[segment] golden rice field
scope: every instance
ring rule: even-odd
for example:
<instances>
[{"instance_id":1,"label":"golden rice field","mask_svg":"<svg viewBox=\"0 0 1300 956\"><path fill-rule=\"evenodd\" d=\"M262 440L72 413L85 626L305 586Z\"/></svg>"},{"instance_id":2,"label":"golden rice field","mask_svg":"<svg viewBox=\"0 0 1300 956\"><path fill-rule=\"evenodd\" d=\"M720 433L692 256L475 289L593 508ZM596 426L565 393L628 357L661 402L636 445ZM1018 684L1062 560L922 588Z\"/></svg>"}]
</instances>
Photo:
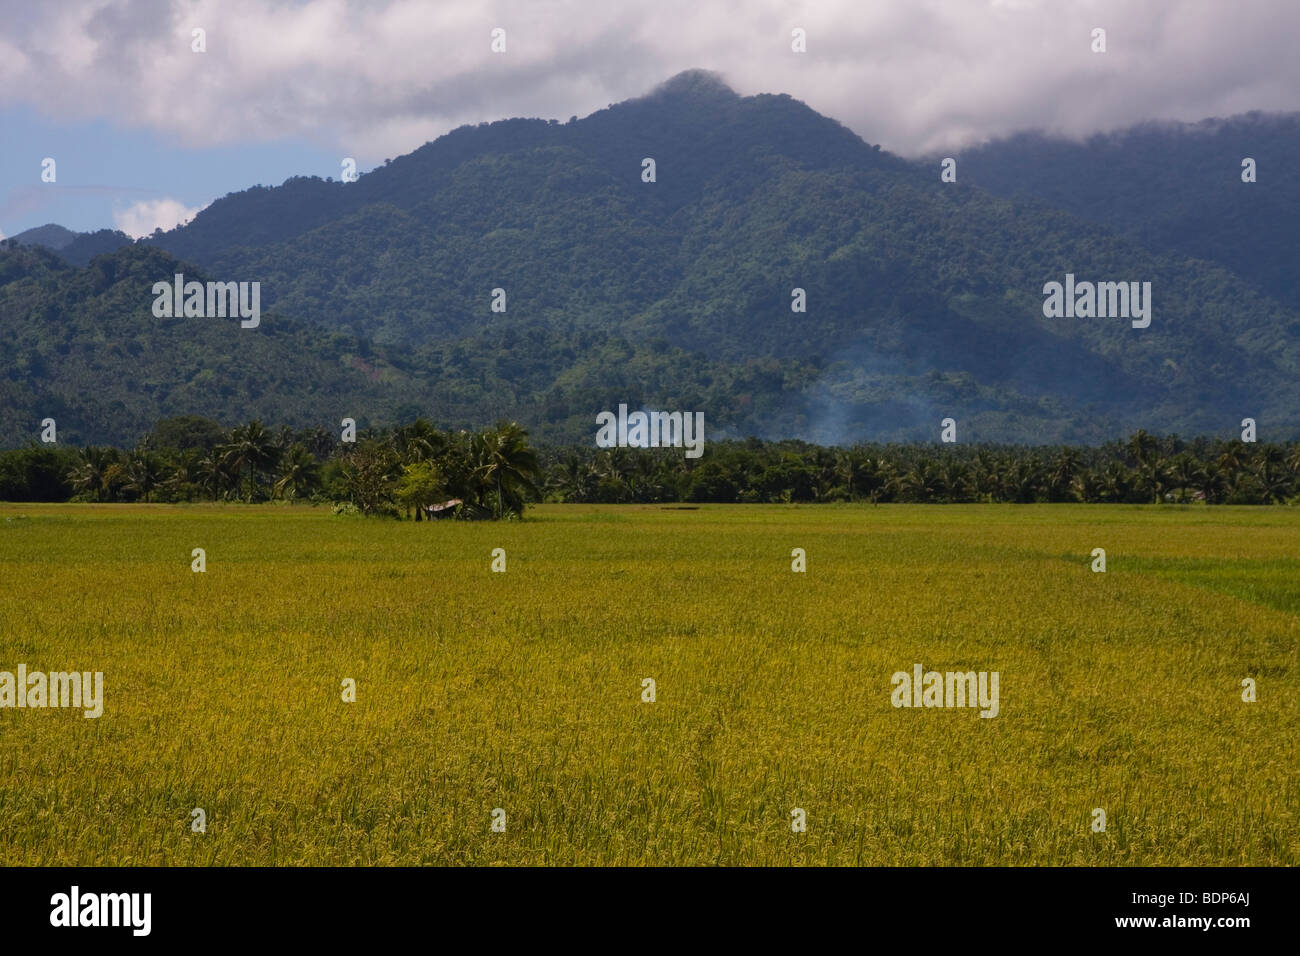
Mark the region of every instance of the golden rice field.
<instances>
[{"instance_id":1,"label":"golden rice field","mask_svg":"<svg viewBox=\"0 0 1300 956\"><path fill-rule=\"evenodd\" d=\"M1294 865L1300 862L1300 666L1300 509L1097 506L592 506L539 506L519 523L405 523L339 518L312 507L0 505L0 669L103 671L104 716L91 720L70 709L0 709L0 853L7 864L491 864ZM891 674L925 668L1000 672L1000 713L891 706ZM1090 571L1092 548L1107 549L1107 573ZM806 549L807 573L791 572L791 550ZM1241 681L1257 680L1258 701L1243 703ZM207 572L191 571L193 548L206 549ZM494 547L506 550L506 573L490 571ZM191 832L192 809L205 809L207 832ZM1092 832L1093 808L1106 811L1106 832ZM356 680L356 702L342 701L343 679ZM806 812L806 832L792 831L792 809ZM642 701L642 679L655 679L656 700ZM492 831L493 809L505 810L505 832Z\"/></svg>"}]
</instances>

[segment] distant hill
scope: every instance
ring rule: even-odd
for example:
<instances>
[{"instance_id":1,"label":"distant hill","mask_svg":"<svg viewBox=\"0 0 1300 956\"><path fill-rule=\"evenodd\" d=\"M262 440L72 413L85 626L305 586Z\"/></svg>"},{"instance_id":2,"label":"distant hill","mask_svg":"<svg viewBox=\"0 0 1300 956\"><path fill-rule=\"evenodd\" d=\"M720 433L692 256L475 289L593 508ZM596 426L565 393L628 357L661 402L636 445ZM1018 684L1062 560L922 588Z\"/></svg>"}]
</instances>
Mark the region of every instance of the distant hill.
<instances>
[{"instance_id":1,"label":"distant hill","mask_svg":"<svg viewBox=\"0 0 1300 956\"><path fill-rule=\"evenodd\" d=\"M74 265L85 266L95 257L115 250L132 243L131 238L119 231L104 229L89 233L81 233L59 252L63 258Z\"/></svg>"},{"instance_id":2,"label":"distant hill","mask_svg":"<svg viewBox=\"0 0 1300 956\"><path fill-rule=\"evenodd\" d=\"M156 319L152 314L152 282L184 267L162 251L134 245L97 259L87 268L75 269L44 249L6 246L0 253L0 334L8 344L0 384L0 404L5 410L0 442L9 447L36 436L40 419L55 418L60 441L133 443L150 430L166 408L183 408L222 421L233 422L259 416L269 421L332 422L349 414L364 420L368 409L385 407L388 396L401 395L406 376L363 345L264 314L261 329L241 329L236 319Z\"/></svg>"},{"instance_id":3,"label":"distant hill","mask_svg":"<svg viewBox=\"0 0 1300 956\"><path fill-rule=\"evenodd\" d=\"M1217 262L1293 309L1300 309L1300 273L1297 269L1296 211L1300 208L1300 180L1295 175L1296 157L1300 155L1300 114L1249 114L1191 124L1153 122L1078 142L1026 132L957 154L961 179L1002 196L1034 199L1122 232L1149 249ZM1242 183L1242 160L1255 160L1257 182Z\"/></svg>"},{"instance_id":4,"label":"distant hill","mask_svg":"<svg viewBox=\"0 0 1300 956\"><path fill-rule=\"evenodd\" d=\"M27 230L11 238L20 245L38 246L58 252L65 261L75 265L84 266L95 256L111 252L133 242L130 237L119 231L106 229L90 233L77 233L55 224L46 225Z\"/></svg>"},{"instance_id":5,"label":"distant hill","mask_svg":"<svg viewBox=\"0 0 1300 956\"><path fill-rule=\"evenodd\" d=\"M1278 261L1296 256L1294 187L1265 174L1292 128L1283 120L1245 117L1192 162L1182 136L1161 132L1133 149L1170 181L1127 205L1107 193L1115 154L1098 144L1061 147L1031 136L1020 148L1041 156L1024 175L1003 173L1015 147L997 143L959 155L958 183L940 183L937 164L892 156L786 95L738 96L710 74L692 70L647 95L570 122L518 119L461 128L348 184L303 177L234 194L212 203L185 226L95 261L91 268L133 275L131 291L87 293L85 273L33 262L0 289L0 332L20 344L0 371L30 401L43 386L73 414L84 395L131 406L131 422L193 412L231 421L257 414L295 426L333 423L335 414L295 395L311 388L378 421L416 409L457 427L516 417L543 439L591 441L595 412L618 405L704 411L710 433L828 441L937 439L940 418L957 418L961 441L1096 443L1137 430L1227 435L1249 414L1269 439L1300 436L1300 305ZM262 282L263 329L188 340L149 315L144 278L169 279L172 258L211 279ZM1044 318L1042 286L1069 272L1084 280L1150 281L1155 304L1151 327L1139 330L1123 319ZM133 387L139 355L113 353L104 296L137 312L131 335L152 363L182 363L189 388ZM1213 151L1260 156L1261 181L1236 193L1214 180ZM51 391L58 343L74 351L88 338L105 354ZM1234 245L1242 229L1264 229L1271 259L1251 265ZM237 345L279 383L252 396L246 379ZM259 354L255 336L292 326L294 347ZM367 351L382 373L366 377L347 364ZM19 273L12 249L0 253L0 277ZM1200 196L1226 218L1194 219ZM94 420L97 436L118 427L106 412ZM644 158L655 160L656 182L642 182ZM795 288L806 294L806 312L790 311ZM497 287L506 291L506 313L490 308ZM1067 173L1094 205L1075 199Z\"/></svg>"},{"instance_id":6,"label":"distant hill","mask_svg":"<svg viewBox=\"0 0 1300 956\"><path fill-rule=\"evenodd\" d=\"M42 226L29 229L12 237L13 241L23 245L39 245L56 251L62 249L77 238L78 234L57 224L47 224Z\"/></svg>"}]
</instances>

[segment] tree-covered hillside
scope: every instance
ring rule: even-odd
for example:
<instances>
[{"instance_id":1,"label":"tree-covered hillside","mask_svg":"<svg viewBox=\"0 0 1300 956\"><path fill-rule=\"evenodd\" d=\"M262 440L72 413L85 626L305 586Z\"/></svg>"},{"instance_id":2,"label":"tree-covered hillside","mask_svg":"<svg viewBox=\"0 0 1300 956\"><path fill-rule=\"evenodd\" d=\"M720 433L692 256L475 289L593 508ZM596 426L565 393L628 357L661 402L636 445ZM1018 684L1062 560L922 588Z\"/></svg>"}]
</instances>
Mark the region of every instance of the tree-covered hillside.
<instances>
[{"instance_id":1,"label":"tree-covered hillside","mask_svg":"<svg viewBox=\"0 0 1300 956\"><path fill-rule=\"evenodd\" d=\"M1275 176L1244 186L1229 168L1223 175L1253 197L1221 218L1189 219L1201 195L1208 209L1235 201L1211 180L1213 150L1258 156L1269 169L1290 128L1280 121L1253 139L1247 122L1223 123L1210 152L1176 163L1180 142L1136 130L1138 163L1161 167L1161 187L1126 188L1140 214L1130 223L1107 188L1114 173L1073 169L1115 163L1105 150L1060 156L1043 146L1020 178L991 174L992 147L960 156L958 183L940 183L937 165L894 158L788 96L739 97L708 74L689 72L641 98L571 121L511 120L457 130L348 184L304 178L226 196L176 230L92 264L87 281L70 272L12 283L0 292L0 321L22 327L5 383L31 407L41 387L75 407L77 382L139 410L130 428L170 414L202 413L230 422L260 416L302 427L332 423L318 396L359 407L380 424L420 413L457 428L516 418L546 441L589 441L596 412L618 405L704 411L711 435L794 437L817 442L933 440L944 417L957 419L961 441L1098 443L1136 430L1229 436L1250 416L1269 439L1300 436L1300 306L1277 262L1297 252L1295 234L1280 227L1298 206L1294 188ZM214 353L206 381L228 386L224 414L191 388L131 389L133 357L111 352L65 381L51 381L50 343L79 341L108 304L99 291L81 306L95 271L149 263L170 276L169 260L125 259L152 244L212 279L261 282L263 307L303 339L273 359L285 407L254 406L236 356ZM1042 286L1071 273L1082 280L1151 282L1151 327L1135 330L1125 318L1044 318ZM1243 229L1268 236L1271 259L1253 268L1232 250ZM181 358L187 383L204 370L206 339ZM158 363L178 344L165 338L149 351ZM794 289L804 290L806 312L791 311ZM655 159L655 183L641 179L646 157ZM494 289L505 292L505 312L492 311ZM135 433L94 434L126 443ZM294 398L310 382L318 399ZM1195 231L1195 250L1174 239Z\"/></svg>"},{"instance_id":2,"label":"tree-covered hillside","mask_svg":"<svg viewBox=\"0 0 1300 956\"><path fill-rule=\"evenodd\" d=\"M178 408L222 419L253 409L293 421L329 421L347 414L349 409L379 407L379 400L409 387L409 375L342 334L326 334L273 314L263 315L259 329L240 329L239 319L154 318L152 284L187 268L159 250L135 245L98 258L86 269L71 268L44 249L8 248L0 251L0 335L6 343L0 400L5 412L0 442L9 446L37 436L42 419L54 418L59 440L72 443L134 441L156 422L159 409Z\"/></svg>"},{"instance_id":3,"label":"tree-covered hillside","mask_svg":"<svg viewBox=\"0 0 1300 956\"><path fill-rule=\"evenodd\" d=\"M1300 181L1295 174L1300 148L1300 113L1273 115L1253 113L1194 124L1150 123L1079 142L1026 132L957 154L959 179L1003 196L1032 199L1124 233L1147 249L1216 262L1292 309L1300 309L1300 278L1297 274L1298 238L1295 215L1300 207ZM1242 182L1243 161L1254 159L1255 183Z\"/></svg>"}]
</instances>

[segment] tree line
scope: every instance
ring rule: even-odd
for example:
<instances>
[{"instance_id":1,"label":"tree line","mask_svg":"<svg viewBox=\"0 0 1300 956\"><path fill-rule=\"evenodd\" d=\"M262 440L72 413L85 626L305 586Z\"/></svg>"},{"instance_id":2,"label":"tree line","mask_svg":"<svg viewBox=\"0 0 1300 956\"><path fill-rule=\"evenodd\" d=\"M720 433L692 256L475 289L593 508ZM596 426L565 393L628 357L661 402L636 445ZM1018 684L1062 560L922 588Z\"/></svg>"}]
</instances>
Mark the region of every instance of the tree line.
<instances>
[{"instance_id":1,"label":"tree line","mask_svg":"<svg viewBox=\"0 0 1300 956\"><path fill-rule=\"evenodd\" d=\"M822 447L796 441L766 442L757 439L710 443L704 457L694 464L654 449L571 450L550 454L545 487L552 500L579 502L854 502L952 503L973 502L1033 503L1038 502L1265 504L1291 502L1300 497L1300 442L1259 444L1225 440L1158 437L1141 430L1127 439L1098 447L905 444Z\"/></svg>"},{"instance_id":2,"label":"tree line","mask_svg":"<svg viewBox=\"0 0 1300 956\"><path fill-rule=\"evenodd\" d=\"M422 518L430 506L454 500L456 518L518 518L530 502L617 503L725 502L744 503L815 502L931 503L1012 502L1275 504L1300 500L1300 444L1154 436L1144 431L1099 447L903 444L824 447L797 441L711 441L703 458L691 461L674 449L533 448L520 424L504 421L478 432L442 430L423 418L394 428L360 430L350 442L325 429L270 428L255 420L228 430L208 418L185 416L162 421L132 449L38 445L0 452L0 500L130 502L303 500L332 506L337 512Z\"/></svg>"},{"instance_id":3,"label":"tree line","mask_svg":"<svg viewBox=\"0 0 1300 956\"><path fill-rule=\"evenodd\" d=\"M322 428L310 430L271 429L256 419L227 431L215 422L195 415L164 420L130 451L106 446L70 448L34 444L0 454L0 500L124 502L156 502L305 500L317 504L332 504L337 513L423 517L428 506L455 499L457 517L507 519L521 516L526 503L542 497L537 452L528 445L526 430L510 421L476 432L439 430L423 419L389 430L363 429L349 442Z\"/></svg>"}]
</instances>

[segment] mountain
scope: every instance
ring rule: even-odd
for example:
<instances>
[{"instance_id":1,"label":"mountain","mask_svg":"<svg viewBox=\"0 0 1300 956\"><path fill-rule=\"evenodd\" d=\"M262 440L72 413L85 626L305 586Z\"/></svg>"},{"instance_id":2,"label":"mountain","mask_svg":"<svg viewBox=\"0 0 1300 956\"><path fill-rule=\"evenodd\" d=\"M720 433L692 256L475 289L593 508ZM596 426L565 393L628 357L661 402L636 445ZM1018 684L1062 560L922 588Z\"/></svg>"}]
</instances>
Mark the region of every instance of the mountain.
<instances>
[{"instance_id":1,"label":"mountain","mask_svg":"<svg viewBox=\"0 0 1300 956\"><path fill-rule=\"evenodd\" d=\"M241 329L237 319L156 319L152 313L152 283L185 267L164 252L132 245L96 259L89 267L77 269L40 247L8 247L0 253L0 334L9 345L0 382L0 402L6 410L1 440L9 447L36 436L43 418L55 418L60 442L130 444L149 431L168 408L182 408L219 420L245 420L334 422L350 414L364 424L364 411L392 395L416 394L408 375L369 350L368 346L266 314L259 329Z\"/></svg>"},{"instance_id":2,"label":"mountain","mask_svg":"<svg viewBox=\"0 0 1300 956\"><path fill-rule=\"evenodd\" d=\"M60 256L74 265L85 266L95 257L113 251L131 243L131 239L121 231L103 229L94 232L78 234L75 239L59 251Z\"/></svg>"},{"instance_id":3,"label":"mountain","mask_svg":"<svg viewBox=\"0 0 1300 956\"><path fill-rule=\"evenodd\" d=\"M1300 436L1300 305L1278 260L1295 261L1294 187L1275 174L1274 151L1292 130L1280 119L1250 117L1225 123L1197 162L1188 162L1186 133L1135 130L1132 148L1173 181L1132 189L1131 213L1107 191L1116 154L1102 143L1059 146L1039 136L1040 160L1014 159L1034 175L1002 172L1016 150L1004 141L958 155L958 183L940 183L937 164L896 158L786 95L738 96L713 75L692 70L644 96L569 122L517 119L458 129L347 184L303 177L222 197L185 226L94 260L90 268L132 277L130 288L103 288L49 262L1 266L0 333L17 345L0 371L30 402L38 395L57 396L73 418L84 396L131 402L131 429L146 418L198 412L229 422L257 415L296 426L333 425L340 414L294 396L306 387L379 423L419 411L454 427L516 417L544 440L592 441L595 412L618 406L704 411L710 436L755 434L817 441L936 440L941 418L956 418L961 441L1096 443L1137 430L1228 435L1249 415L1268 439ZM147 288L174 270L215 280L261 282L263 324L231 338L166 337L175 320L153 320ZM1151 327L1135 330L1127 319L1046 319L1042 286L1069 273L1083 280L1152 282ZM106 352L71 379L56 381L58 347L117 340L96 327L110 301L131 313L130 335L154 363L176 365L168 390L132 388L136 356ZM276 388L254 399L224 376L240 376L238 353L283 325L296 347L260 356L276 373ZM1243 151L1261 156L1261 180L1234 195L1215 184L1212 150ZM1244 261L1236 241L1250 228L1263 230L1271 259ZM347 364L364 349L384 372L367 378ZM1200 197L1225 218L1195 219ZM506 290L506 312L492 312L493 289ZM656 182L642 181L644 158L655 160ZM795 288L805 292L806 312L790 310ZM86 433L120 427L102 414Z\"/></svg>"},{"instance_id":4,"label":"mountain","mask_svg":"<svg viewBox=\"0 0 1300 956\"><path fill-rule=\"evenodd\" d=\"M131 243L131 238L119 231L105 229L90 233L78 233L56 224L49 224L27 230L11 238L18 245L38 246L58 252L62 258L73 265L85 266L96 256L111 252Z\"/></svg>"},{"instance_id":5,"label":"mountain","mask_svg":"<svg viewBox=\"0 0 1300 956\"><path fill-rule=\"evenodd\" d=\"M12 237L13 241L23 245L38 245L55 251L62 249L77 238L79 234L56 224L47 224L42 226L29 229Z\"/></svg>"},{"instance_id":6,"label":"mountain","mask_svg":"<svg viewBox=\"0 0 1300 956\"><path fill-rule=\"evenodd\" d=\"M1300 207L1300 183L1292 174L1295 156L1300 155L1300 113L1279 115L1253 113L1192 124L1152 122L1078 142L1028 131L957 154L960 178L1003 197L1036 199L1085 219L1107 225L1149 249L1216 262L1292 308L1300 308L1300 278L1297 274L1295 211ZM1254 159L1256 183L1242 182L1243 163Z\"/></svg>"}]
</instances>

